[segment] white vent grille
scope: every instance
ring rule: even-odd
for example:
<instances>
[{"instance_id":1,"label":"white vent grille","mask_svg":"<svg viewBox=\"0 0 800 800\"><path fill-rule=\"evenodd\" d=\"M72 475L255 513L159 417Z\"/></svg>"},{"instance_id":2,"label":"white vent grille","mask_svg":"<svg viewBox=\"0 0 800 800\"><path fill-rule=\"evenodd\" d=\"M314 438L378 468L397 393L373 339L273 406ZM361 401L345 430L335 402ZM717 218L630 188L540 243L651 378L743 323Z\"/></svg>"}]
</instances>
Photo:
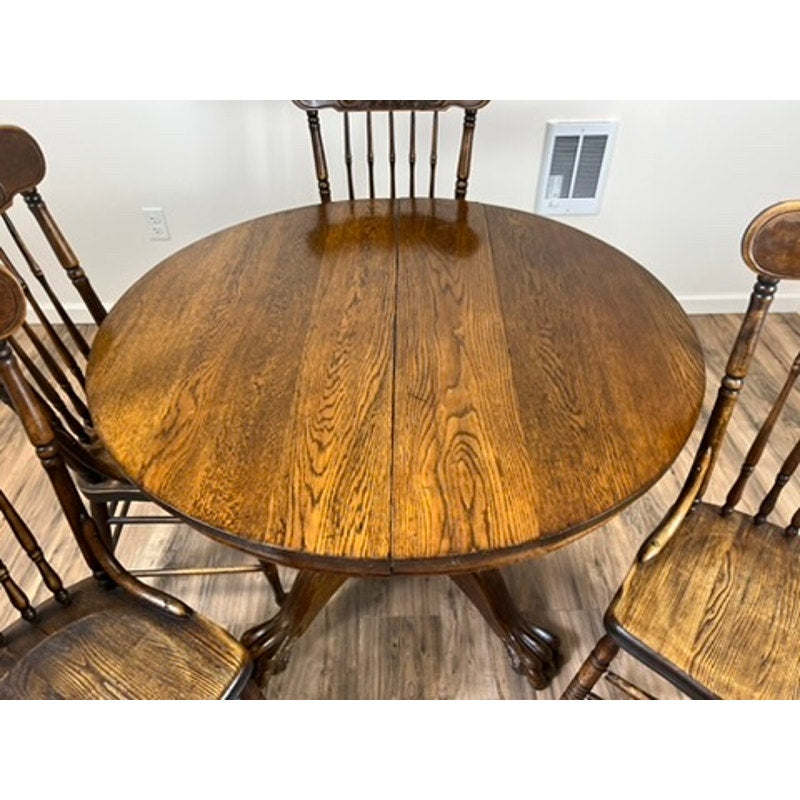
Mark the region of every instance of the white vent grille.
<instances>
[{"instance_id":1,"label":"white vent grille","mask_svg":"<svg viewBox=\"0 0 800 800\"><path fill-rule=\"evenodd\" d=\"M537 213L546 215L591 214L598 213L617 126L617 122L606 121L602 122L552 122L548 124L535 209Z\"/></svg>"}]
</instances>

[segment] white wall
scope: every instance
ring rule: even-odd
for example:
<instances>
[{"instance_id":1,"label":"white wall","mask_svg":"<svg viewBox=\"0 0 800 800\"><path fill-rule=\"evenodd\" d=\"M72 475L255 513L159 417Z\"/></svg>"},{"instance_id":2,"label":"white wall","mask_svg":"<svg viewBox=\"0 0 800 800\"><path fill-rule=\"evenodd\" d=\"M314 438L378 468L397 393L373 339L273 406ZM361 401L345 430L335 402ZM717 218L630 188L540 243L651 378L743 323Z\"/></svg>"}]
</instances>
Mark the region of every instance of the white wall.
<instances>
[{"instance_id":1,"label":"white wall","mask_svg":"<svg viewBox=\"0 0 800 800\"><path fill-rule=\"evenodd\" d=\"M800 195L800 101L573 101L494 101L479 113L470 198L532 211L546 123L553 119L618 119L619 127L601 214L559 219L612 243L648 267L692 312L741 310L753 279L738 256L741 233L751 218L768 203ZM48 161L48 174L41 191L90 275L101 297L110 305L139 276L170 253L200 237L238 221L284 208L318 202L304 114L286 101L125 101L0 101L0 122L24 126L40 142ZM149 241L140 210L142 206L163 206L173 238L165 242ZM781 306L794 311L797 302L787 290ZM442 182L441 193L449 195L449 186Z\"/></svg>"}]
</instances>

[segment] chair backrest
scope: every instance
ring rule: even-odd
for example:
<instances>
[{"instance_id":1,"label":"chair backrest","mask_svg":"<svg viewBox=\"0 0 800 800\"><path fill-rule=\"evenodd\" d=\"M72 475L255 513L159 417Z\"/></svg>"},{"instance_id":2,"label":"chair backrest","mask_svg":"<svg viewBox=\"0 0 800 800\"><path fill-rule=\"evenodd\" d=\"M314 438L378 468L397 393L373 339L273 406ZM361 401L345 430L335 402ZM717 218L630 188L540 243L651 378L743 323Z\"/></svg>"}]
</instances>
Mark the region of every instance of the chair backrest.
<instances>
[{"instance_id":1,"label":"chair backrest","mask_svg":"<svg viewBox=\"0 0 800 800\"><path fill-rule=\"evenodd\" d=\"M97 579L108 585L120 585L141 599L180 616L192 613L183 603L138 581L125 570L108 550L82 501L68 469L47 414L22 371L14 353L11 340L24 323L26 305L22 289L10 271L0 267L0 381L55 492L62 512L86 563ZM59 602L67 604L70 598L60 578L46 560L36 539L6 496L0 492L0 509L22 550L36 565L46 586ZM36 622L36 613L24 591L13 579L5 565L0 562L0 581L13 606L18 610L22 618L32 622Z\"/></svg>"},{"instance_id":2,"label":"chair backrest","mask_svg":"<svg viewBox=\"0 0 800 800\"><path fill-rule=\"evenodd\" d=\"M13 252L0 244L0 265L14 275L21 287L36 324L24 320L19 333L11 339L11 344L44 405L72 467L83 471L90 481L94 475L106 475L114 467L104 462L102 451L96 450L96 440L85 398L85 362L91 346L58 295L33 253L49 251L66 273L95 323L101 323L107 313L84 271L41 196L39 186L46 173L44 156L36 141L25 131L15 126L1 125L0 130L0 210ZM22 232L23 228L12 220L12 209L19 196L30 211L42 235L36 242L27 241ZM32 275L44 302L52 306L59 320L56 324L47 316L25 274Z\"/></svg>"},{"instance_id":3,"label":"chair backrest","mask_svg":"<svg viewBox=\"0 0 800 800\"><path fill-rule=\"evenodd\" d=\"M464 112L456 170L455 199L466 198L477 111L490 101L484 100L294 100L295 105L306 111L310 133L320 198L323 203L331 201L330 177L319 117L320 109L332 109L341 114L343 126L344 165L347 178L349 200L356 199L354 168L354 138L350 117L362 117L365 128L363 154L366 170L367 191L370 198L376 198L376 145L379 138L384 141L388 171L388 194L381 193L377 196L394 198L401 195L415 197L419 186L426 187L428 197L436 197L436 176L439 157L439 113L454 107L462 108ZM396 116L408 114L407 142L408 146L405 158L398 158L398 150L404 151L397 129ZM407 165L407 192L399 187L398 164L404 161ZM428 160L427 181L418 182L416 174L418 160ZM377 129L375 117L385 117L386 127L384 137ZM427 118L427 124L423 126L423 117Z\"/></svg>"},{"instance_id":4,"label":"chair backrest","mask_svg":"<svg viewBox=\"0 0 800 800\"><path fill-rule=\"evenodd\" d=\"M678 499L664 521L640 549L639 560L646 561L660 551L684 516L694 504L701 502L711 480L733 411L740 398L768 312L780 282L800 278L800 201L785 201L767 208L754 218L745 231L742 242L742 256L745 262L758 276L722 377L715 402L687 480ZM721 508L722 514L729 514L738 508L747 484L753 475L786 410L786 405L800 372L800 352L786 365L787 376L759 427L742 464L734 466L736 476ZM768 521L784 488L800 463L800 438L785 457L776 475L765 482L768 487L753 516L754 524ZM800 525L800 508L784 528L787 534L796 534Z\"/></svg>"}]
</instances>

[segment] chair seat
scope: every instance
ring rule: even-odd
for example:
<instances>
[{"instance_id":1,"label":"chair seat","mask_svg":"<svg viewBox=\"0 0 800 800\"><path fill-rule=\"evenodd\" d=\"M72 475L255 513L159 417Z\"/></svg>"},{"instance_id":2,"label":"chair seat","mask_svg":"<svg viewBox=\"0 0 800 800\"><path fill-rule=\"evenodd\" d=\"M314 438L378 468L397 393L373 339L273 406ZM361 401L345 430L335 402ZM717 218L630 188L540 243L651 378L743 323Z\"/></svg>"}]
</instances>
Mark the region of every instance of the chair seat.
<instances>
[{"instance_id":1,"label":"chair seat","mask_svg":"<svg viewBox=\"0 0 800 800\"><path fill-rule=\"evenodd\" d=\"M664 674L691 695L739 699L800 699L800 538L783 536L782 529L768 523L753 525L751 517L735 512L723 517L716 506L702 504L692 511L659 556L643 564L635 564L606 614L606 626L610 634L645 663Z\"/></svg>"},{"instance_id":2,"label":"chair seat","mask_svg":"<svg viewBox=\"0 0 800 800\"><path fill-rule=\"evenodd\" d=\"M179 618L140 601L121 589L105 590L91 577L70 588L71 605L64 609L51 600L39 607L40 621L33 625L20 620L3 632L7 644L0 648L0 699L218 699L236 695L248 681L252 668L246 649L224 630L197 614Z\"/></svg>"}]
</instances>

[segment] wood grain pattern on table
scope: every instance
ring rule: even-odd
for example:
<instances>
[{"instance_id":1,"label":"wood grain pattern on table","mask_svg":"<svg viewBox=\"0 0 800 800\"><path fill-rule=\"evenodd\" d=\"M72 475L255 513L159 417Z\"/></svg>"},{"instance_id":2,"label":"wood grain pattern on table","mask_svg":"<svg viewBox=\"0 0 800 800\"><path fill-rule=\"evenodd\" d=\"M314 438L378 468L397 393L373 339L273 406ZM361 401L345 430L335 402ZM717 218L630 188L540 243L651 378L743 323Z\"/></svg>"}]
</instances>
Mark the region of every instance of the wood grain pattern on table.
<instances>
[{"instance_id":1,"label":"wood grain pattern on table","mask_svg":"<svg viewBox=\"0 0 800 800\"><path fill-rule=\"evenodd\" d=\"M535 468L539 521L543 536L555 536L603 513L609 514L645 489L667 468L687 438L687 424L697 413L704 383L703 367L694 330L676 300L650 274L617 249L555 221L522 212L484 206L492 235L492 249L520 417Z\"/></svg>"},{"instance_id":2,"label":"wood grain pattern on table","mask_svg":"<svg viewBox=\"0 0 800 800\"><path fill-rule=\"evenodd\" d=\"M95 395L95 421L126 473L167 505L185 511L201 522L276 549L381 561L387 559L391 407L391 362L395 248L392 222L387 203L374 215L365 206L360 217L336 204L281 214L237 226L176 254L133 287L125 313L112 313L96 343L86 385ZM141 345L137 354L113 345L131 336Z\"/></svg>"},{"instance_id":3,"label":"wood grain pattern on table","mask_svg":"<svg viewBox=\"0 0 800 800\"><path fill-rule=\"evenodd\" d=\"M667 469L690 433L702 398L704 377L700 349L691 326L673 297L647 272L616 249L569 227L521 212L473 203L406 199L332 203L275 214L227 229L175 254L136 283L98 331L86 386L101 439L133 481L219 538L298 567L368 574L464 571L511 562L533 552L551 549L598 524L651 485Z\"/></svg>"},{"instance_id":4,"label":"wood grain pattern on table","mask_svg":"<svg viewBox=\"0 0 800 800\"><path fill-rule=\"evenodd\" d=\"M531 460L525 446L525 432L519 420L501 308L496 287L488 232L482 208L449 205L435 214L401 212L396 219L402 256L398 277L396 368L394 506L392 552L396 560L417 560L483 552L518 545L537 537L538 528Z\"/></svg>"}]
</instances>

